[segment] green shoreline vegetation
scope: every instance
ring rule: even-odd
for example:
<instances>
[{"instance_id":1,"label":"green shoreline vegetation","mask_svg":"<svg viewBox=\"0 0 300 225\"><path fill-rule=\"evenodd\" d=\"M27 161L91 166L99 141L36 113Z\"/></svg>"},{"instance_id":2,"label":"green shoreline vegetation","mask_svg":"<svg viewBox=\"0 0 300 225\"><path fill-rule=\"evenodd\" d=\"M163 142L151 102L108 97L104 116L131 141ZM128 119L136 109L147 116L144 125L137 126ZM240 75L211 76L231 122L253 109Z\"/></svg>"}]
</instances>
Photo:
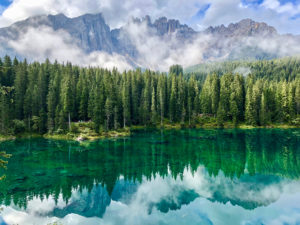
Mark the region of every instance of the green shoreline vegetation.
<instances>
[{"instance_id":1,"label":"green shoreline vegetation","mask_svg":"<svg viewBox=\"0 0 300 225\"><path fill-rule=\"evenodd\" d=\"M235 62L227 62L223 69L224 73L216 72L184 74L181 66L177 65L172 66L168 74L139 69L127 71L120 73L116 69L110 70L90 67L86 68L75 66L70 63L65 64L51 63L47 59L44 63L21 61L5 56L0 62L0 140L12 139L16 137L37 136L48 138L75 140L91 140L108 137L129 136L131 129L153 127L169 129L188 128L242 128L246 129L259 127L276 128L295 128L300 127L300 61L298 57L273 60L252 61L246 64L251 72L246 76L233 72L239 64Z\"/></svg>"},{"instance_id":2,"label":"green shoreline vegetation","mask_svg":"<svg viewBox=\"0 0 300 225\"><path fill-rule=\"evenodd\" d=\"M222 129L266 129L288 129L299 128L299 126L292 125L288 124L270 124L266 126L256 126L248 125L244 123L235 125L231 122L224 123L222 127L218 126L216 121L215 123L210 123L198 124L191 127L186 124L179 124L181 123L174 124L168 123L163 125L163 127L159 124L151 126L134 126L125 128L121 128L117 130L112 130L105 132L99 133L95 133L92 129L88 129L66 132L68 133L48 133L44 134L34 133L23 133L16 135L0 135L0 142L18 139L29 138L41 138L57 140L61 140L84 141L92 141L101 139L114 138L127 137L131 135L132 131L141 130L150 128L155 129L173 130L184 129ZM87 123L82 122L80 126L85 127ZM72 126L78 126L78 123L72 123Z\"/></svg>"}]
</instances>

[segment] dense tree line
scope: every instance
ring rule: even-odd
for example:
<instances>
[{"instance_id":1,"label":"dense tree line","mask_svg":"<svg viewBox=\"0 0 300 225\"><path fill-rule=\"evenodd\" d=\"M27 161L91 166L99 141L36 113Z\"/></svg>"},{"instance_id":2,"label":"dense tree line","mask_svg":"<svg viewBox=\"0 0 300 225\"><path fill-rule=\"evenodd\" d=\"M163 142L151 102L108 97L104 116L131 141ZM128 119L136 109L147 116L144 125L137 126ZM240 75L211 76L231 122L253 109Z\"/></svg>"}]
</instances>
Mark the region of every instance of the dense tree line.
<instances>
[{"instance_id":1,"label":"dense tree line","mask_svg":"<svg viewBox=\"0 0 300 225\"><path fill-rule=\"evenodd\" d=\"M252 125L266 125L270 123L299 123L300 103L300 81L299 74L294 75L294 70L299 71L299 68L288 68L281 74L282 80L267 79L273 75L261 78L251 74L246 77L239 74L227 73L221 76L214 74L208 75L204 82L193 75L187 76L182 75L182 69L179 65L171 67L169 74L160 73L147 70L126 71L121 73L115 69L111 71L99 68L81 68L70 63L62 64L46 62L41 64L36 62L28 64L26 60L21 62L16 59L12 60L7 55L0 63L0 129L2 133L31 131L41 133L71 130L71 121L92 121L97 132L135 125L151 125L169 123L180 123L192 126L198 123L200 118L204 115L216 118L220 126L227 121L232 121L236 124L240 122L245 122ZM267 63L263 70L270 72L275 65ZM293 76L286 79L291 73Z\"/></svg>"},{"instance_id":2,"label":"dense tree line","mask_svg":"<svg viewBox=\"0 0 300 225\"><path fill-rule=\"evenodd\" d=\"M282 81L281 80L291 81L299 77L300 73L300 57L287 57L285 58L269 60L247 61L235 61L215 62L200 64L186 69L184 73L196 75L198 79L204 79L209 74L216 74L220 76L225 73L234 73L238 72L243 74L247 74L251 73L256 79L260 78L264 78L270 80Z\"/></svg>"}]
</instances>

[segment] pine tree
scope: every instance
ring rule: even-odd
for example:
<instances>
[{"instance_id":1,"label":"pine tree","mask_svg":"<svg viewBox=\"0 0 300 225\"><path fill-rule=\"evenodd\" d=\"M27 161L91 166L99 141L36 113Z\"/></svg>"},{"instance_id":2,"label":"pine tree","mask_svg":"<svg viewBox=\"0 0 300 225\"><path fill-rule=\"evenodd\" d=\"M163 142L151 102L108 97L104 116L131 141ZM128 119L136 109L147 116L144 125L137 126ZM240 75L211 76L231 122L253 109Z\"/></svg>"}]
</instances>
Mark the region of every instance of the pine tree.
<instances>
[{"instance_id":1,"label":"pine tree","mask_svg":"<svg viewBox=\"0 0 300 225\"><path fill-rule=\"evenodd\" d=\"M177 76L179 76L181 73L181 75L183 74L183 70L182 66L177 64L178 65L175 65L171 66L169 70L169 74L173 74Z\"/></svg>"},{"instance_id":2,"label":"pine tree","mask_svg":"<svg viewBox=\"0 0 300 225\"><path fill-rule=\"evenodd\" d=\"M201 112L207 114L211 114L212 112L212 108L211 87L212 79L210 75L208 75L203 85L200 96L201 110Z\"/></svg>"},{"instance_id":3,"label":"pine tree","mask_svg":"<svg viewBox=\"0 0 300 225\"><path fill-rule=\"evenodd\" d=\"M295 99L296 115L298 116L300 113L300 79L297 79L295 82Z\"/></svg>"},{"instance_id":4,"label":"pine tree","mask_svg":"<svg viewBox=\"0 0 300 225\"><path fill-rule=\"evenodd\" d=\"M156 123L157 116L156 103L156 96L154 86L152 89L152 93L151 108L151 123L154 124Z\"/></svg>"},{"instance_id":5,"label":"pine tree","mask_svg":"<svg viewBox=\"0 0 300 225\"><path fill-rule=\"evenodd\" d=\"M61 87L61 100L63 113L65 118L67 118L69 131L70 129L71 131L71 125L72 117L74 113L74 107L75 109L74 101L75 95L72 83L72 65L70 64L68 64L65 72L63 83Z\"/></svg>"},{"instance_id":6,"label":"pine tree","mask_svg":"<svg viewBox=\"0 0 300 225\"><path fill-rule=\"evenodd\" d=\"M113 111L114 109L112 101L109 96L106 100L105 105L106 122L106 130L110 130L111 126L111 120L114 112Z\"/></svg>"},{"instance_id":7,"label":"pine tree","mask_svg":"<svg viewBox=\"0 0 300 225\"><path fill-rule=\"evenodd\" d=\"M27 87L27 65L26 63L22 64L19 64L16 69L16 77L14 82L15 92L15 117L20 120L23 120L24 118L24 105L25 95Z\"/></svg>"},{"instance_id":8,"label":"pine tree","mask_svg":"<svg viewBox=\"0 0 300 225\"><path fill-rule=\"evenodd\" d=\"M1 132L4 133L9 133L11 126L10 127L12 120L12 110L13 94L14 88L12 87L8 87L0 86L0 111L1 119L0 117L1 127Z\"/></svg>"},{"instance_id":9,"label":"pine tree","mask_svg":"<svg viewBox=\"0 0 300 225\"><path fill-rule=\"evenodd\" d=\"M224 126L224 122L226 117L226 112L224 108L224 104L221 102L220 101L217 113L217 120L218 126L222 127Z\"/></svg>"},{"instance_id":10,"label":"pine tree","mask_svg":"<svg viewBox=\"0 0 300 225\"><path fill-rule=\"evenodd\" d=\"M282 82L281 89L281 102L282 116L283 116L282 118L284 122L289 121L289 108L288 91L288 86L286 82Z\"/></svg>"},{"instance_id":11,"label":"pine tree","mask_svg":"<svg viewBox=\"0 0 300 225\"><path fill-rule=\"evenodd\" d=\"M56 114L56 110L59 103L60 87L60 82L61 80L58 71L55 71L52 76L52 78L50 81L47 99L47 106L48 116L47 114L48 120L48 129L51 133L52 132L58 128L58 124L56 123L55 122Z\"/></svg>"},{"instance_id":12,"label":"pine tree","mask_svg":"<svg viewBox=\"0 0 300 225\"><path fill-rule=\"evenodd\" d=\"M130 125L129 126L131 125L131 103L130 88L131 90L130 80L126 79L125 74L124 76L122 95L122 99L123 113L123 126L125 129L126 125Z\"/></svg>"},{"instance_id":13,"label":"pine tree","mask_svg":"<svg viewBox=\"0 0 300 225\"><path fill-rule=\"evenodd\" d=\"M219 101L220 93L220 81L219 77L215 74L212 76L211 87L211 110L214 115L218 114L217 113Z\"/></svg>"},{"instance_id":14,"label":"pine tree","mask_svg":"<svg viewBox=\"0 0 300 225\"><path fill-rule=\"evenodd\" d=\"M10 57L6 55L4 58L4 62L2 67L3 69L3 76L1 80L1 85L6 86L12 86L14 80L14 76L13 71L11 58Z\"/></svg>"},{"instance_id":15,"label":"pine tree","mask_svg":"<svg viewBox=\"0 0 300 225\"><path fill-rule=\"evenodd\" d=\"M151 83L149 71L144 75L146 75L145 87L144 88L142 96L141 109L141 118L143 118L143 124L148 124L150 120L151 102Z\"/></svg>"},{"instance_id":16,"label":"pine tree","mask_svg":"<svg viewBox=\"0 0 300 225\"><path fill-rule=\"evenodd\" d=\"M176 116L177 114L177 95L178 91L177 86L177 80L175 76L172 76L172 83L171 88L170 103L169 109L170 117L170 121L172 122L176 122L177 120Z\"/></svg>"},{"instance_id":17,"label":"pine tree","mask_svg":"<svg viewBox=\"0 0 300 225\"><path fill-rule=\"evenodd\" d=\"M86 121L88 117L88 109L89 97L89 93L86 75L85 70L81 70L80 72L79 79L76 90L77 97L77 101L79 104L79 116L80 120Z\"/></svg>"},{"instance_id":18,"label":"pine tree","mask_svg":"<svg viewBox=\"0 0 300 225\"><path fill-rule=\"evenodd\" d=\"M260 108L259 117L260 125L263 126L267 125L268 121L267 110L267 104L265 94L263 91L261 98L261 104Z\"/></svg>"},{"instance_id":19,"label":"pine tree","mask_svg":"<svg viewBox=\"0 0 300 225\"><path fill-rule=\"evenodd\" d=\"M166 106L165 107L166 97L166 87L165 78L164 80L162 75L159 79L158 84L159 103L160 117L160 123L161 127L163 126L163 122L165 114Z\"/></svg>"}]
</instances>

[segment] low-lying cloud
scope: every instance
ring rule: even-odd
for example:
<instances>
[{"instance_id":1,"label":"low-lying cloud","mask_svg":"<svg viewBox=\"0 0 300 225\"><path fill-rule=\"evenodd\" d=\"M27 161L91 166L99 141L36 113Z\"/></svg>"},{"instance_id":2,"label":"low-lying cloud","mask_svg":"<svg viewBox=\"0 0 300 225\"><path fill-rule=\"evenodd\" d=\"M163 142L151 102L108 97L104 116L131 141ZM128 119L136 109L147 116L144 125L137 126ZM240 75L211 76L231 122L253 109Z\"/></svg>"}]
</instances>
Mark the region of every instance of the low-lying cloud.
<instances>
[{"instance_id":1,"label":"low-lying cloud","mask_svg":"<svg viewBox=\"0 0 300 225\"><path fill-rule=\"evenodd\" d=\"M243 59L252 59L256 56L263 56L267 54L271 57L279 57L299 55L300 53L300 48L299 41L291 36L261 36L239 37L228 38L221 36L215 36L207 34L203 32L198 33L195 38L184 40L177 38L177 32L163 36L157 35L155 30L147 25L145 21L141 23L129 23L122 32L134 45L139 55L136 60L139 65L156 70L167 71L170 66L174 64L179 64L188 67L193 65L210 61L218 61L228 59L232 59L236 60ZM252 71L244 68L239 68L239 73L247 75Z\"/></svg>"},{"instance_id":2,"label":"low-lying cloud","mask_svg":"<svg viewBox=\"0 0 300 225\"><path fill-rule=\"evenodd\" d=\"M247 67L237 67L233 72L233 73L237 73L243 75L245 77L250 74L251 74L251 68Z\"/></svg>"},{"instance_id":3,"label":"low-lying cloud","mask_svg":"<svg viewBox=\"0 0 300 225\"><path fill-rule=\"evenodd\" d=\"M116 54L109 54L104 52L96 51L89 54L85 52L76 45L76 41L66 32L62 30L54 31L52 28L45 26L41 27L35 28L30 28L16 40L6 40L9 47L13 49L17 54L31 61L38 61L42 62L47 58L51 61L57 60L59 62L71 62L74 64L82 66L97 66L109 69L116 67L122 70L127 70L133 68L126 60L123 56Z\"/></svg>"},{"instance_id":4,"label":"low-lying cloud","mask_svg":"<svg viewBox=\"0 0 300 225\"><path fill-rule=\"evenodd\" d=\"M203 61L203 54L207 49L209 45L210 35L200 35L197 39L189 41L183 41L176 38L176 33L172 34L173 35L158 36L153 28L147 26L146 22L144 22L140 24L134 23L130 23L125 27L123 35L127 36L134 45L138 52L138 56L136 60L138 65L155 70L167 71L170 66L174 64L180 64L184 66L191 66Z\"/></svg>"}]
</instances>

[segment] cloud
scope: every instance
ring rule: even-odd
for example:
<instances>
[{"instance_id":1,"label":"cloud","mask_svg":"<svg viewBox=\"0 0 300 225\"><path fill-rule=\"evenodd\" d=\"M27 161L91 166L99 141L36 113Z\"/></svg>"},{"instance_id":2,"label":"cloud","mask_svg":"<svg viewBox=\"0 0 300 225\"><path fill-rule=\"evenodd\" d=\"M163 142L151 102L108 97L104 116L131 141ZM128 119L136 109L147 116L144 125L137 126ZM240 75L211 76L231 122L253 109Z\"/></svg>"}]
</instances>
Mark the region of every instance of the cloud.
<instances>
[{"instance_id":1,"label":"cloud","mask_svg":"<svg viewBox=\"0 0 300 225\"><path fill-rule=\"evenodd\" d=\"M195 38L188 40L183 40L175 33L163 36L158 36L153 28L147 26L146 21L139 23L132 22L125 26L121 34L121 35L126 36L135 47L138 53L137 59L137 65L154 70L167 71L170 66L175 64L179 64L185 67L193 66L193 65L209 61L220 61L228 58L233 59L243 59L252 58L258 54L265 55L266 53L271 56L275 56L279 57L299 55L300 51L299 41L289 36L266 36L262 37L258 36L242 37L240 39L230 38L226 39L221 37L200 33Z\"/></svg>"},{"instance_id":2,"label":"cloud","mask_svg":"<svg viewBox=\"0 0 300 225\"><path fill-rule=\"evenodd\" d=\"M277 54L282 57L285 56L291 56L298 55L300 54L300 50L299 39L298 41L295 39L288 36L277 36L279 37L265 38L261 37L259 38L255 37L245 38L244 42L246 46L256 46L260 49L271 54Z\"/></svg>"},{"instance_id":3,"label":"cloud","mask_svg":"<svg viewBox=\"0 0 300 225\"><path fill-rule=\"evenodd\" d=\"M210 38L210 35L201 35L194 40L184 42L183 40L176 38L177 34L175 33L171 35L161 36L156 35L156 32L151 27L147 26L146 22L140 23L129 23L122 32L124 32L120 35L126 36L136 48L138 55L137 59L137 64L142 66L153 70L168 71L169 67L174 64L180 64L184 66L190 66L198 63L203 61L203 53L207 50Z\"/></svg>"},{"instance_id":4,"label":"cloud","mask_svg":"<svg viewBox=\"0 0 300 225\"><path fill-rule=\"evenodd\" d=\"M32 61L45 61L46 57L52 61L56 60L60 62L71 62L74 64L82 66L97 66L109 69L116 67L121 70L132 69L131 65L128 63L124 57L116 54L110 54L103 52L96 51L89 54L86 53L76 45L76 40L73 40L69 34L62 30L55 31L49 27L45 26L35 28L30 28L16 40L6 40L7 44L11 48L19 55Z\"/></svg>"},{"instance_id":5,"label":"cloud","mask_svg":"<svg viewBox=\"0 0 300 225\"><path fill-rule=\"evenodd\" d=\"M102 12L106 20L112 27L116 27L122 25L127 22L130 17L142 17L148 14L154 17L164 16L175 17L184 21L186 20L199 11L199 2L196 0L188 0L185 4L180 0L167 0L163 1L159 0L147 0L143 1L135 0L124 0L121 5L119 0L88 0L84 1L78 0L38 0L40 1L32 0L14 0L12 4L6 9L0 19L0 26L6 26L16 21L21 20L34 15L63 13L70 17L75 17L87 13L93 13Z\"/></svg>"},{"instance_id":6,"label":"cloud","mask_svg":"<svg viewBox=\"0 0 300 225\"><path fill-rule=\"evenodd\" d=\"M277 0L265 0L262 5L264 7L268 9L274 10L280 14L284 13L288 13L291 16L293 16L300 13L300 3L295 5L291 2L287 2L283 4L282 4Z\"/></svg>"},{"instance_id":7,"label":"cloud","mask_svg":"<svg viewBox=\"0 0 300 225\"><path fill-rule=\"evenodd\" d=\"M250 74L251 74L251 68L247 67L240 67L236 68L233 72L233 73L237 73L243 75L245 77Z\"/></svg>"},{"instance_id":8,"label":"cloud","mask_svg":"<svg viewBox=\"0 0 300 225\"><path fill-rule=\"evenodd\" d=\"M300 18L296 18L295 20L291 20L290 17L296 14L300 7L300 3L296 4L291 7L291 3L287 3L282 5L275 0L265 0L260 2L254 1L251 5L250 1L230 0L223 1L215 0L205 0L206 3L210 3L211 5L202 21L200 23L202 27L206 27L212 25L214 26L222 24L228 25L229 23L236 22L244 18L250 18L256 21L262 21L267 23L273 26L281 33L299 33Z\"/></svg>"}]
</instances>

